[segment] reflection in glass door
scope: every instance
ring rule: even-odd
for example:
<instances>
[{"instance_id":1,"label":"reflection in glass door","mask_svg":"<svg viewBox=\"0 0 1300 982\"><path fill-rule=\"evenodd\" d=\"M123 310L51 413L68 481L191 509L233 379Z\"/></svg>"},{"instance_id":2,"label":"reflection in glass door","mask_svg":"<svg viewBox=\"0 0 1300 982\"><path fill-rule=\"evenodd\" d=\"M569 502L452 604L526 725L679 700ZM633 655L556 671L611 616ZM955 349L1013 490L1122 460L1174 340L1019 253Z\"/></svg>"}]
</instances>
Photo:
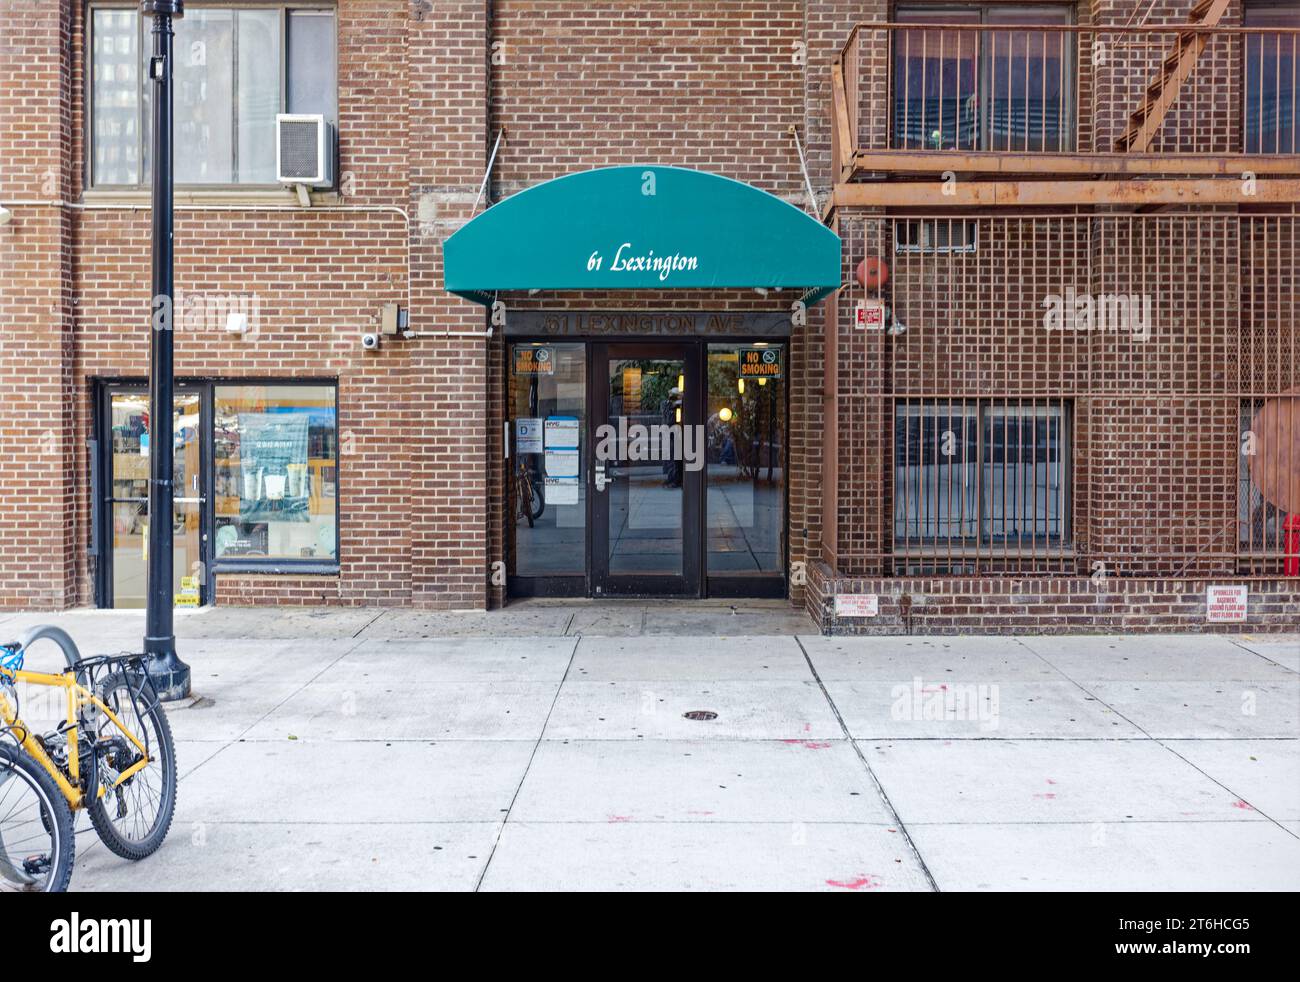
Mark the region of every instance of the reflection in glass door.
<instances>
[{"instance_id":1,"label":"reflection in glass door","mask_svg":"<svg viewBox=\"0 0 1300 982\"><path fill-rule=\"evenodd\" d=\"M148 538L149 418L148 394L142 390L116 388L109 391L107 399L108 448L110 479L107 500L107 520L111 522L111 550L100 550L101 562L108 562L106 606L117 608L141 608L145 607ZM200 393L179 391L174 396L172 420L175 501L172 515L176 606L197 606L205 601L203 505L205 501L201 436L205 413Z\"/></svg>"},{"instance_id":2,"label":"reflection in glass door","mask_svg":"<svg viewBox=\"0 0 1300 982\"><path fill-rule=\"evenodd\" d=\"M507 484L509 574L515 595L582 596L586 594L587 514L587 421L586 346L579 343L528 342L512 345L510 353Z\"/></svg>"},{"instance_id":3,"label":"reflection in glass door","mask_svg":"<svg viewBox=\"0 0 1300 982\"><path fill-rule=\"evenodd\" d=\"M699 553L698 549L701 433L699 384L685 345L652 345L599 345L594 352L594 391L593 534L592 557L593 592L597 594L699 594Z\"/></svg>"},{"instance_id":4,"label":"reflection in glass door","mask_svg":"<svg viewBox=\"0 0 1300 982\"><path fill-rule=\"evenodd\" d=\"M782 573L785 561L785 448L786 438L785 348L781 343L755 342L748 344L709 344L707 363L707 566L710 594L755 595L783 589ZM740 364L742 352L757 356L769 369L765 375L747 377Z\"/></svg>"}]
</instances>

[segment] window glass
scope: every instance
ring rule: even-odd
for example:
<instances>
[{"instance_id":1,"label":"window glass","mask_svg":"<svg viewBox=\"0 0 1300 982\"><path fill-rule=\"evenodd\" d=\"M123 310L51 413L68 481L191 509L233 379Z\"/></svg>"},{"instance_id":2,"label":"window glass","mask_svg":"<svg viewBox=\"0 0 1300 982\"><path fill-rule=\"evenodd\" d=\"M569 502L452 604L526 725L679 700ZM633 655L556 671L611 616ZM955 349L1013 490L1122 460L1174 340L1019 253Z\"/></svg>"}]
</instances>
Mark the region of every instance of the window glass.
<instances>
[{"instance_id":1,"label":"window glass","mask_svg":"<svg viewBox=\"0 0 1300 982\"><path fill-rule=\"evenodd\" d=\"M894 537L898 553L929 545L941 549L977 542L1031 550L1046 545L1059 545L1069 541L1068 506L1070 449L1068 408L1059 404L918 401L899 403L895 410Z\"/></svg>"},{"instance_id":2,"label":"window glass","mask_svg":"<svg viewBox=\"0 0 1300 982\"><path fill-rule=\"evenodd\" d=\"M707 572L714 577L781 572L783 561L786 408L784 371L770 378L740 377L739 351L760 348L776 351L782 369L786 368L784 346L777 344L710 345L708 351L708 385L706 434L707 460Z\"/></svg>"},{"instance_id":3,"label":"window glass","mask_svg":"<svg viewBox=\"0 0 1300 982\"><path fill-rule=\"evenodd\" d=\"M336 95L337 65L334 11L290 9L277 5L239 6L207 4L187 10L185 17L174 22L175 181L179 185L275 184L275 117L279 112L319 113L337 125ZM135 7L95 9L92 20L92 116L90 126L92 182L97 185L137 185L150 183L151 85L142 83L151 47L146 26Z\"/></svg>"},{"instance_id":4,"label":"window glass","mask_svg":"<svg viewBox=\"0 0 1300 982\"><path fill-rule=\"evenodd\" d=\"M334 386L262 385L218 386L214 395L215 538L214 555L217 560L263 558L332 561L337 559L337 510L338 480L336 390Z\"/></svg>"},{"instance_id":5,"label":"window glass","mask_svg":"<svg viewBox=\"0 0 1300 982\"><path fill-rule=\"evenodd\" d=\"M1068 34L1061 32L1010 31L996 30L987 33L984 40L984 57L989 85L989 132L986 148L994 150L1053 151L1068 149L1063 123L1070 95L1064 89L1064 79ZM1000 7L986 10L985 22L991 25L1066 24L1070 22L1069 10L1062 8Z\"/></svg>"},{"instance_id":6,"label":"window glass","mask_svg":"<svg viewBox=\"0 0 1300 982\"><path fill-rule=\"evenodd\" d=\"M978 458L978 417L973 407L942 403L938 405L901 405L896 408L895 429L895 458L894 533L896 539L924 542L965 539L975 535L978 512L976 462Z\"/></svg>"},{"instance_id":7,"label":"window glass","mask_svg":"<svg viewBox=\"0 0 1300 982\"><path fill-rule=\"evenodd\" d=\"M511 444L509 501L514 531L514 574L522 577L586 573L586 473L585 454L586 412L586 354L584 344L525 344L511 346L510 409ZM565 425L551 427L552 436L548 447L546 420ZM569 449L576 439L578 448Z\"/></svg>"},{"instance_id":8,"label":"window glass","mask_svg":"<svg viewBox=\"0 0 1300 982\"><path fill-rule=\"evenodd\" d=\"M98 184L123 185L139 183L140 177L139 89L141 60L138 48L140 18L136 10L95 9L93 16L92 86L93 90L91 131L93 144L93 181Z\"/></svg>"},{"instance_id":9,"label":"window glass","mask_svg":"<svg viewBox=\"0 0 1300 982\"><path fill-rule=\"evenodd\" d=\"M901 30L895 36L894 134L896 147L929 149L978 149L980 141L979 104L976 81L978 32L943 30L931 27ZM898 10L897 21L904 23L927 24L979 24L981 12L976 8L960 10Z\"/></svg>"},{"instance_id":10,"label":"window glass","mask_svg":"<svg viewBox=\"0 0 1300 982\"><path fill-rule=\"evenodd\" d=\"M334 18L331 12L295 10L289 13L288 55L292 68L288 81L288 112L296 114L321 114L331 122L336 122L336 83Z\"/></svg>"},{"instance_id":11,"label":"window glass","mask_svg":"<svg viewBox=\"0 0 1300 982\"><path fill-rule=\"evenodd\" d=\"M1012 542L1059 541L1063 538L1065 479L1062 415L1058 407L989 407L985 412L983 506L984 532L991 540Z\"/></svg>"},{"instance_id":12,"label":"window glass","mask_svg":"<svg viewBox=\"0 0 1300 982\"><path fill-rule=\"evenodd\" d=\"M239 10L237 16L238 79L237 90L237 180L241 183L275 183L275 116L280 110L280 79L281 17L277 10Z\"/></svg>"},{"instance_id":13,"label":"window glass","mask_svg":"<svg viewBox=\"0 0 1300 982\"><path fill-rule=\"evenodd\" d=\"M1069 59L1072 42L1068 32L995 29L999 25L1063 25L1071 23L1071 8L1060 6L974 6L958 8L898 8L896 21L916 25L894 33L893 137L894 147L939 150L1004 150L1065 151L1073 148L1072 87ZM931 25L986 24L990 30L945 30L933 25Z\"/></svg>"},{"instance_id":14,"label":"window glass","mask_svg":"<svg viewBox=\"0 0 1300 982\"><path fill-rule=\"evenodd\" d=\"M609 358L607 362L608 417L600 422L629 437L598 444L597 462L602 463L610 483L606 490L608 520L607 568L611 574L682 575L684 567L683 513L685 473L684 442L675 442L668 427L682 425L686 390L686 362L679 354L656 358Z\"/></svg>"},{"instance_id":15,"label":"window glass","mask_svg":"<svg viewBox=\"0 0 1300 982\"><path fill-rule=\"evenodd\" d=\"M185 17L175 23L174 137L175 141L175 181L179 184L225 184L233 181L233 44L234 19L232 10L201 9L188 10Z\"/></svg>"},{"instance_id":16,"label":"window glass","mask_svg":"<svg viewBox=\"0 0 1300 982\"><path fill-rule=\"evenodd\" d=\"M929 253L952 252L975 252L977 241L976 221L972 220L934 219L897 220L893 223L895 252L925 252Z\"/></svg>"},{"instance_id":17,"label":"window glass","mask_svg":"<svg viewBox=\"0 0 1300 982\"><path fill-rule=\"evenodd\" d=\"M1245 153L1297 153L1299 126L1297 122L1297 65L1300 54L1300 34L1281 34L1262 31L1243 35L1245 57L1244 72L1243 136ZM1247 28L1300 28L1300 7L1249 3L1245 6L1243 22Z\"/></svg>"}]
</instances>

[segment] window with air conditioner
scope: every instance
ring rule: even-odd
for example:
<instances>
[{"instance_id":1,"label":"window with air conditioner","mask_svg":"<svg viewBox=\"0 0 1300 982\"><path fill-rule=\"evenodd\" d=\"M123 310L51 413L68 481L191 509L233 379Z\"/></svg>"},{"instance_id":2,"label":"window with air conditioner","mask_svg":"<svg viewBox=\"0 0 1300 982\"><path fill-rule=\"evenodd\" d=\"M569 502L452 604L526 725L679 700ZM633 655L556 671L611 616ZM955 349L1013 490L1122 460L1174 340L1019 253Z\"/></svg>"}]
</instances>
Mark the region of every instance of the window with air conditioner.
<instances>
[{"instance_id":1,"label":"window with air conditioner","mask_svg":"<svg viewBox=\"0 0 1300 982\"><path fill-rule=\"evenodd\" d=\"M337 123L337 51L335 11L333 5L189 3L182 18L174 22L175 184L195 187L276 186L277 114L321 115L331 127ZM148 20L139 15L139 5L103 3L89 6L87 48L89 55L88 165L91 185L97 188L141 188L150 184L150 88L146 68L151 49Z\"/></svg>"}]
</instances>

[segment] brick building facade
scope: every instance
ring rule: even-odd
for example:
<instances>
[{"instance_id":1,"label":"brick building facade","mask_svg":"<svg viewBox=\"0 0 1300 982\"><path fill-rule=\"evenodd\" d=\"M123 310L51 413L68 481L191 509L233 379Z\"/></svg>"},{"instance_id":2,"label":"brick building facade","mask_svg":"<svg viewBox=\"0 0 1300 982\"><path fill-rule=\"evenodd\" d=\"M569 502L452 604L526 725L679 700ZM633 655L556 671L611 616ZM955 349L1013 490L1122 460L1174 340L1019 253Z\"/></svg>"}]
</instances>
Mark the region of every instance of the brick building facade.
<instances>
[{"instance_id":1,"label":"brick building facade","mask_svg":"<svg viewBox=\"0 0 1300 982\"><path fill-rule=\"evenodd\" d=\"M808 0L574 4L541 0L317 0L193 3L178 24L177 373L189 400L175 413L182 488L176 523L186 602L496 607L523 593L787 596L831 632L1203 629L1208 586L1246 585L1251 629L1282 629L1300 621L1300 585L1287 558L1300 544L1286 516L1300 510L1297 307L1296 5L1258 0L1085 0L1062 4ZM149 213L138 66L148 43L132 3L0 0L0 250L0 606L49 609L134 602L146 521L137 496L147 352ZM503 201L563 176L609 167L681 168L732 179L814 215L841 237L841 289L792 318L804 294L755 282L718 289L501 288L488 297L459 297L446 289L443 242ZM668 417L675 405L701 427L709 446L702 476L617 465L633 483L603 504L591 455L597 422ZM272 116L307 109L334 124L335 179L303 201L269 174ZM567 444L522 449L519 419L563 423L579 419L577 487L556 475ZM783 374L764 390L736 383L742 350L779 348ZM554 378L520 373L517 350L534 347L564 361ZM536 523L518 503L536 482L550 497ZM843 595L878 597L878 614L851 617ZM1124 302L1116 323L1052 313L1113 309ZM385 306L400 308L405 333L383 334Z\"/></svg>"}]
</instances>

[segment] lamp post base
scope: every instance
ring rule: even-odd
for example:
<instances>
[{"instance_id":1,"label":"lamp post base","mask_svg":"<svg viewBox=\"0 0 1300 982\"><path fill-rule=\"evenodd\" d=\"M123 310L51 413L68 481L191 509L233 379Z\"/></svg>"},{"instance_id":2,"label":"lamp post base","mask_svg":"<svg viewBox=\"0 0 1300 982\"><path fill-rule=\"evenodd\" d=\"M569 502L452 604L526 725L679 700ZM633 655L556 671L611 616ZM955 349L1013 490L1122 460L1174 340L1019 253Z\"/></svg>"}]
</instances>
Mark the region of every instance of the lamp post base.
<instances>
[{"instance_id":1,"label":"lamp post base","mask_svg":"<svg viewBox=\"0 0 1300 982\"><path fill-rule=\"evenodd\" d=\"M161 701L165 702L181 700L189 697L191 690L191 668L179 658L175 651L174 638L145 638L146 659L145 666Z\"/></svg>"}]
</instances>

